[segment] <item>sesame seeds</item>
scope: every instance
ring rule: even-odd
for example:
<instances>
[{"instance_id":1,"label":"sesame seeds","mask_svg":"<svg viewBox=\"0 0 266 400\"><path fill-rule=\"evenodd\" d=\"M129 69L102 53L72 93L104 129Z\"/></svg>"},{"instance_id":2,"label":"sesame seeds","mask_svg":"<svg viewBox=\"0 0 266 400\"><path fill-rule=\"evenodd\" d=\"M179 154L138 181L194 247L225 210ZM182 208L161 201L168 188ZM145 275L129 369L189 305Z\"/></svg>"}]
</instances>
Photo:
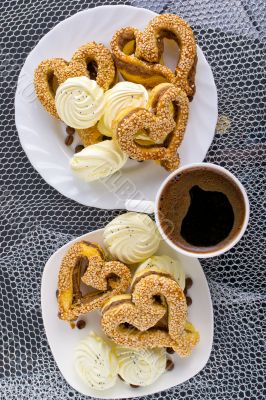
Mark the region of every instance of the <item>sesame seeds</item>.
<instances>
[{"instance_id":1,"label":"sesame seeds","mask_svg":"<svg viewBox=\"0 0 266 400\"><path fill-rule=\"evenodd\" d=\"M196 50L196 44L193 33L189 25L178 16L170 14L164 14L154 18L142 32L132 27L123 28L116 32L111 41L112 54L104 45L91 42L80 47L73 55L69 63L62 59L58 58L42 61L35 72L35 86L37 95L43 105L50 114L59 119L54 98L55 92L51 85L51 78L56 78L57 86L70 77L83 76L90 77L90 69L87 65L92 63L96 69L96 81L105 91L114 84L117 78L114 60L122 75L128 80L141 83L149 87L153 87L163 82L169 82L179 90L183 90L191 99L195 90L194 74L190 71L195 70ZM170 89L161 95L161 103L157 108L157 112L150 116L143 110L135 110L132 115L126 115L120 123L117 130L117 138L122 149L126 153L133 159L140 161L151 159L160 161L160 163L166 170L171 171L177 168L179 164L179 156L175 153L181 143L186 126L188 113L187 99L179 93L178 98L172 98ZM180 53L178 64L174 73L160 62L164 37L170 37L179 43ZM96 143L103 138L95 126L89 129L77 130L83 145L87 146ZM163 141L163 144L146 147L135 142L136 132L143 128L148 130L151 140L155 142ZM127 54L123 51L126 44L133 39L135 43L135 53ZM174 118L169 111L169 104L176 104L180 110Z\"/></svg>"},{"instance_id":2,"label":"sesame seeds","mask_svg":"<svg viewBox=\"0 0 266 400\"><path fill-rule=\"evenodd\" d=\"M134 159L141 160L160 160L163 166L168 170L172 170L178 167L179 161L176 151L182 141L186 126L188 117L188 100L186 94L182 89L178 88L171 84L168 84L168 88L161 93L158 85L159 96L155 114L145 109L135 109L122 118L118 125L116 133L116 137L122 150ZM141 129L147 130L150 139L155 142L163 141L169 134L170 138L167 145L154 145L150 147L142 146L135 142L135 137ZM178 107L179 111L175 118L171 110L172 103ZM156 87L153 91L156 97Z\"/></svg>"},{"instance_id":3,"label":"sesame seeds","mask_svg":"<svg viewBox=\"0 0 266 400\"><path fill-rule=\"evenodd\" d=\"M177 15L171 14L162 14L153 19L142 32L132 27L123 28L116 32L111 41L111 46L117 68L121 73L125 79L130 80L137 83L141 83L148 87L153 87L164 81L170 82L184 90L191 99L195 91L195 84L193 71L196 61L196 44L193 32L189 25ZM174 74L169 68L159 63L163 49L162 38L169 37L178 43L180 50L179 59ZM135 38L136 45L135 53L130 55L123 52L123 49L126 43Z\"/></svg>"},{"instance_id":4,"label":"sesame seeds","mask_svg":"<svg viewBox=\"0 0 266 400\"><path fill-rule=\"evenodd\" d=\"M96 83L106 91L111 86L112 86L116 79L116 70L111 52L101 44L91 42L80 47L74 54L69 63L61 58L57 58L45 60L40 63L35 71L34 78L35 91L37 96L47 112L59 119L55 104L55 88L50 86L54 76L58 84L59 85L69 78L83 76L89 77L89 72L87 68L87 63L90 61L96 61L97 69Z\"/></svg>"},{"instance_id":5,"label":"sesame seeds","mask_svg":"<svg viewBox=\"0 0 266 400\"><path fill-rule=\"evenodd\" d=\"M124 293L130 285L131 279L131 274L129 268L123 264L116 261L108 262L104 262L102 255L102 250L99 245L94 245L83 242L79 242L72 245L63 259L60 269L58 279L58 301L60 318L64 320L73 320L81 315L102 307L103 305L111 296ZM91 293L85 294L83 297L79 290L81 280L89 286L97 290ZM77 264L81 257L87 257L89 264L84 274ZM111 288L108 288L108 278L111 274L115 274L120 279L111 281Z\"/></svg>"},{"instance_id":6,"label":"sesame seeds","mask_svg":"<svg viewBox=\"0 0 266 400\"><path fill-rule=\"evenodd\" d=\"M186 326L187 308L184 294L182 290L176 282L168 277L164 276L160 276L155 273L144 277L135 285L131 294L131 301L122 299L113 297L109 302L108 305L103 311L102 322L102 327L106 334L117 344L127 347L144 348L167 347L171 347L181 356L189 355L193 347L195 346L199 339L197 332L187 331ZM155 294L164 296L167 306L155 304L152 297ZM156 329L156 323L166 314L167 316L167 324L166 329ZM125 328L124 323L130 324Z\"/></svg>"},{"instance_id":7,"label":"sesame seeds","mask_svg":"<svg viewBox=\"0 0 266 400\"><path fill-rule=\"evenodd\" d=\"M116 71L111 52L102 44L98 44L95 42L91 42L80 47L74 54L71 61L81 63L86 70L87 71L86 76L88 76L87 64L93 61L97 66L97 72L96 81L99 86L103 88L104 92L112 86L115 81L116 77Z\"/></svg>"}]
</instances>

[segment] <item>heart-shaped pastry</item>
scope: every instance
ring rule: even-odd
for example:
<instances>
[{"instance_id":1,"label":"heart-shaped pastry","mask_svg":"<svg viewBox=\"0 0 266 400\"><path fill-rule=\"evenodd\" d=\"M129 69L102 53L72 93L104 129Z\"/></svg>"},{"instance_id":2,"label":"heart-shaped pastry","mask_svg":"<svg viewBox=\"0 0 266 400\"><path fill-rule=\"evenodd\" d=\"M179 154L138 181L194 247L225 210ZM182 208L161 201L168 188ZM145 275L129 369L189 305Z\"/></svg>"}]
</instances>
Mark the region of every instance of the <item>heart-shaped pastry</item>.
<instances>
[{"instance_id":1,"label":"heart-shaped pastry","mask_svg":"<svg viewBox=\"0 0 266 400\"><path fill-rule=\"evenodd\" d=\"M88 73L85 69L83 65L78 63L74 65L69 63L65 60L60 58L54 58L45 60L40 63L35 71L34 77L34 81L35 91L38 98L48 113L57 118L59 118L56 108L55 101L55 94L58 86L62 83L67 79L71 77L78 76L82 76Z\"/></svg>"},{"instance_id":2,"label":"heart-shaped pastry","mask_svg":"<svg viewBox=\"0 0 266 400\"><path fill-rule=\"evenodd\" d=\"M102 327L108 337L118 344L127 347L142 348L171 347L182 357L189 355L199 339L199 335L195 330L192 324L187 323L187 308L185 296L182 290L175 280L169 274L147 272L134 281L130 294L126 294L114 297L105 304L102 310Z\"/></svg>"},{"instance_id":3,"label":"heart-shaped pastry","mask_svg":"<svg viewBox=\"0 0 266 400\"><path fill-rule=\"evenodd\" d=\"M75 320L78 316L102 307L103 305L111 296L123 293L128 289L131 279L131 274L129 268L125 265L117 261L104 262L104 252L99 245L82 241L74 244L63 258L58 277L58 295L59 315L62 320Z\"/></svg>"},{"instance_id":4,"label":"heart-shaped pastry","mask_svg":"<svg viewBox=\"0 0 266 400\"><path fill-rule=\"evenodd\" d=\"M189 25L182 19L176 15L172 14L162 14L154 18L147 26L143 32L131 27L123 28L116 32L111 42L111 46L117 68L125 79L136 83L140 83L149 88L157 85L163 82L170 82L182 88L191 100L195 92L195 75L197 58L196 49L196 44L193 32ZM163 41L164 38L172 39L178 44L179 50L177 64L174 72L166 66L160 63L164 48Z\"/></svg>"},{"instance_id":5,"label":"heart-shaped pastry","mask_svg":"<svg viewBox=\"0 0 266 400\"><path fill-rule=\"evenodd\" d=\"M121 148L127 155L133 159L142 160L156 160L160 161L163 167L170 171L176 169L179 164L179 157L177 153L177 149L181 144L187 123L189 106L187 97L184 91L169 83L159 84L152 92L151 95L153 99L150 103L150 110L139 108L133 109L125 115L122 114L116 130L116 138ZM154 144L150 145L143 145L136 141L136 137L144 131L147 137Z\"/></svg>"},{"instance_id":6,"label":"heart-shaped pastry","mask_svg":"<svg viewBox=\"0 0 266 400\"><path fill-rule=\"evenodd\" d=\"M103 44L98 44L94 41L84 45L77 49L73 55L70 63L78 63L83 65L83 68L87 70L88 76L91 79L95 79L98 85L105 91L107 90L116 83L117 77L116 70L110 50L106 48Z\"/></svg>"},{"instance_id":7,"label":"heart-shaped pastry","mask_svg":"<svg viewBox=\"0 0 266 400\"><path fill-rule=\"evenodd\" d=\"M52 115L57 118L59 118L55 104L55 95L57 87L62 83L69 78L84 76L96 80L97 84L104 90L106 90L116 82L116 70L111 53L104 45L91 42L80 47L73 55L72 59L68 62L60 58L56 58L45 60L40 63L35 71L34 80L36 95L46 110Z\"/></svg>"}]
</instances>

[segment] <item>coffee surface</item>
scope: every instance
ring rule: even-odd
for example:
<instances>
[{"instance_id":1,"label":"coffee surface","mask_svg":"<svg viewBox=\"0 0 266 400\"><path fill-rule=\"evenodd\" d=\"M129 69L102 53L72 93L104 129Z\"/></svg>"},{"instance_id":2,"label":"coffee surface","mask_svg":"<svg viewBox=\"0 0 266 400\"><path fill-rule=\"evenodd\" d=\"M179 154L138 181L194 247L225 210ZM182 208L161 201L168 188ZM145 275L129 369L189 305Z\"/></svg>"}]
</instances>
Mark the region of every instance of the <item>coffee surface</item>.
<instances>
[{"instance_id":1,"label":"coffee surface","mask_svg":"<svg viewBox=\"0 0 266 400\"><path fill-rule=\"evenodd\" d=\"M198 186L194 186L189 190L190 198L190 204L188 211L181 224L181 236L190 244L197 246L212 246L217 244L226 238L232 229L234 222L234 214L233 209L227 197L224 193L215 191L205 191Z\"/></svg>"},{"instance_id":2,"label":"coffee surface","mask_svg":"<svg viewBox=\"0 0 266 400\"><path fill-rule=\"evenodd\" d=\"M228 243L237 235L243 224L245 216L245 204L243 196L237 185L226 175L221 172L214 171L206 167L194 167L172 178L165 187L161 195L159 202L159 217L162 228L171 241L180 247L193 252L207 253L209 251L214 251L224 247Z\"/></svg>"}]
</instances>

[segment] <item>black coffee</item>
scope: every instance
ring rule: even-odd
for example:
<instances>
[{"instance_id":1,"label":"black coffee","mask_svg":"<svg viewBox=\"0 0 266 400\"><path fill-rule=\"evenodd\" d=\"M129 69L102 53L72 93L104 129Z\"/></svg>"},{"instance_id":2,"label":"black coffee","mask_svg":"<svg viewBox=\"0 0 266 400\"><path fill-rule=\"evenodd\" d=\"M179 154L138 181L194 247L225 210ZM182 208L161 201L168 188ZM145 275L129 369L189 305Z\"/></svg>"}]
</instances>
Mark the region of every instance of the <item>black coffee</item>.
<instances>
[{"instance_id":1,"label":"black coffee","mask_svg":"<svg viewBox=\"0 0 266 400\"><path fill-rule=\"evenodd\" d=\"M243 224L245 216L245 203L242 193L236 184L226 175L221 172L215 171L207 167L195 167L181 173L168 182L161 195L159 203L159 216L160 222L165 232L171 241L185 250L204 253L217 250L223 247L233 239L239 232Z\"/></svg>"},{"instance_id":2,"label":"black coffee","mask_svg":"<svg viewBox=\"0 0 266 400\"><path fill-rule=\"evenodd\" d=\"M207 191L202 189L197 185L189 189L190 203L187 213L182 222L181 227L181 236L190 244L194 246L214 246L226 238L232 229L234 222L234 214L232 206L224 193L216 191Z\"/></svg>"}]
</instances>

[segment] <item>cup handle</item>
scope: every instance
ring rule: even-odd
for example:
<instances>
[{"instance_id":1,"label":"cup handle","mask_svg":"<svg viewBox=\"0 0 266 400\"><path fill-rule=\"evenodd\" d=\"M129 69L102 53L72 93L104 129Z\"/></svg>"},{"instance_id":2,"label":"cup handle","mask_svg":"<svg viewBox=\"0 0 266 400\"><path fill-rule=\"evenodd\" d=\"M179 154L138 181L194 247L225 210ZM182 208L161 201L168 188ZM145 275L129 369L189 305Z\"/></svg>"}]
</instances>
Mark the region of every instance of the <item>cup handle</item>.
<instances>
[{"instance_id":1,"label":"cup handle","mask_svg":"<svg viewBox=\"0 0 266 400\"><path fill-rule=\"evenodd\" d=\"M154 213L155 209L155 203L151 201L143 200L137 200L129 199L125 201L125 208L127 211L131 211L143 213L150 214Z\"/></svg>"}]
</instances>

